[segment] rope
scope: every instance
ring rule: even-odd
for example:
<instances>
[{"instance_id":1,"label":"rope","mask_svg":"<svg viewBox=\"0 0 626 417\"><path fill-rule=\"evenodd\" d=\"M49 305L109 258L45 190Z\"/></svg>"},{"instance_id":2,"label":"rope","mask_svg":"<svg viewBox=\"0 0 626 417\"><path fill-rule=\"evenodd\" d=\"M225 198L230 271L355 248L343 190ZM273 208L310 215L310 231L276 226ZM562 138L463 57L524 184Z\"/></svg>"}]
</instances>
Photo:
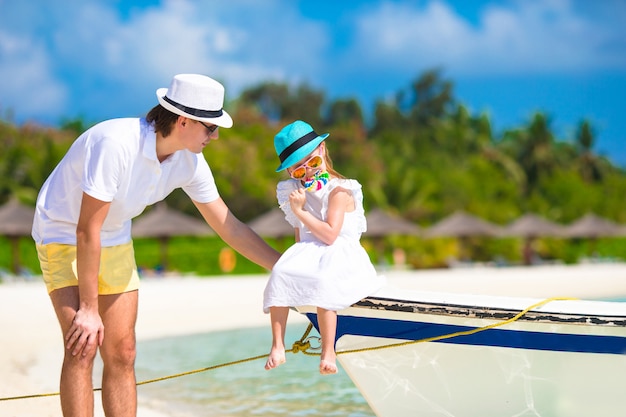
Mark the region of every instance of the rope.
<instances>
[{"instance_id":1,"label":"rope","mask_svg":"<svg viewBox=\"0 0 626 417\"><path fill-rule=\"evenodd\" d=\"M344 350L337 352L338 355L370 351L378 350L446 339L473 334L512 323L518 320L531 310L540 307L553 301L566 300L575 300L575 298L558 297L554 297L543 300L528 307L509 319L479 328L416 340L378 346L349 350ZM206 367L184 372L147 380L137 382L136 385L139 386L162 381L200 373L253 361L267 357L267 353L247 358ZM310 352L309 349L314 350L319 350L320 346L312 347L310 340L313 339L322 340L318 337L308 336L314 327L310 322L301 339L293 343L292 348L285 351L295 354L299 352L311 356L319 356L320 352ZM15 400L20 400L56 396L60 395L60 392L46 393L0 398L0 402ZM102 388L94 388L93 392L102 391Z\"/></svg>"},{"instance_id":2,"label":"rope","mask_svg":"<svg viewBox=\"0 0 626 417\"><path fill-rule=\"evenodd\" d=\"M379 350L387 348L405 346L420 343L430 342L462 336L472 335L477 333L512 323L518 320L530 311L553 301L576 300L576 298L562 297L554 297L545 299L528 307L509 319L505 320L485 326L465 331L461 331L422 339L371 347L349 350L338 351L337 354L346 354L370 351Z\"/></svg>"}]
</instances>

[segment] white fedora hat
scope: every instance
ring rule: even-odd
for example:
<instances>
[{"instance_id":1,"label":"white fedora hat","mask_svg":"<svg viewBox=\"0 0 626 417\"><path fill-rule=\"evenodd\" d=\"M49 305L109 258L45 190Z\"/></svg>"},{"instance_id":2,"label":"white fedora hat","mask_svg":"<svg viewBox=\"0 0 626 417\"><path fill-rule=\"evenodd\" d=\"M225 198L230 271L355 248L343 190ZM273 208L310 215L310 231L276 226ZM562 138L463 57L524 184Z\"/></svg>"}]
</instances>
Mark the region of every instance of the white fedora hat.
<instances>
[{"instance_id":1,"label":"white fedora hat","mask_svg":"<svg viewBox=\"0 0 626 417\"><path fill-rule=\"evenodd\" d=\"M177 74L172 80L169 88L159 88L156 92L159 103L166 109L174 113L191 119L214 124L221 127L228 128L232 127L233 123L232 119L228 113L223 110L224 92L224 87L220 83L209 77L197 74Z\"/></svg>"}]
</instances>

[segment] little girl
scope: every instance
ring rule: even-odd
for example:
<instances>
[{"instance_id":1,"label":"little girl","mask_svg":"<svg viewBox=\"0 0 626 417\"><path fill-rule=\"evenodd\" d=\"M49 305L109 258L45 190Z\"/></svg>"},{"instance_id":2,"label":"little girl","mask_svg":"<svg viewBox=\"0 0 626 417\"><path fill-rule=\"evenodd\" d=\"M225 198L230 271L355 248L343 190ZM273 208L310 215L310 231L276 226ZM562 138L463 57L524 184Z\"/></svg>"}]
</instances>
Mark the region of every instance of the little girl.
<instances>
[{"instance_id":1,"label":"little girl","mask_svg":"<svg viewBox=\"0 0 626 417\"><path fill-rule=\"evenodd\" d=\"M346 179L334 170L324 142L328 134L318 135L309 124L302 121L295 121L282 129L274 138L275 147L281 163L276 171L287 170L291 178L278 183L277 188L278 203L286 216L286 220L294 227L296 243L285 252L274 267L264 293L264 312L270 312L273 338L272 347L265 366L268 371L286 362L284 341L286 324L290 307L307 305L316 306L322 344L320 374L333 374L337 372L335 347L337 316L336 311L347 307L378 290L384 283L384 278L378 276L365 250L360 243L360 236L366 229L361 186L356 180Z\"/></svg>"}]
</instances>

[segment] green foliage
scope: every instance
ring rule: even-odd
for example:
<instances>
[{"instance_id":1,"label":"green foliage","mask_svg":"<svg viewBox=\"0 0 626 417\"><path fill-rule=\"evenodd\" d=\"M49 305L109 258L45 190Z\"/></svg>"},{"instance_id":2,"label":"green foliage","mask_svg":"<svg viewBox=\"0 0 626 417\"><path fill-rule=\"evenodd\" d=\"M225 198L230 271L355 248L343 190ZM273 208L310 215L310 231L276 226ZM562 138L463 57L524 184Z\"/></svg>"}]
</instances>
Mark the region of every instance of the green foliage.
<instances>
[{"instance_id":1,"label":"green foliage","mask_svg":"<svg viewBox=\"0 0 626 417\"><path fill-rule=\"evenodd\" d=\"M531 115L525 124L507 129L495 136L488 115L471 113L454 96L453 83L433 69L419 76L391 100L376 102L373 120L366 123L359 102L349 97L326 103L324 93L305 86L264 83L243 92L230 109L236 124L232 129L220 129L220 138L205 148L204 153L213 171L221 195L237 217L247 222L276 206L275 184L286 176L274 172L278 163L273 144L273 136L284 125L296 119L306 120L319 132L329 132L328 147L336 169L345 176L358 179L362 183L366 210L378 207L391 210L425 228L457 210L464 210L494 223L507 224L526 212L532 212L566 225L590 211L622 224L626 223L626 171L593 152L597 132L590 120L582 119L572 137L555 137L549 116L540 112ZM81 119L66 119L59 130L30 125L18 126L0 119L0 205L16 194L22 202L33 204L38 190L76 137L88 125ZM404 250L409 264L415 267L443 267L450 258L488 261L497 259L510 263L520 263L523 242L519 239L433 239L394 236L376 242L363 239L373 260L390 264L394 250ZM219 238L196 239L179 237L168 243L169 269L208 275L220 273L217 257L225 245ZM626 259L624 239L603 239L593 243L587 240L539 239L534 244L541 258L571 262L595 253L605 257ZM137 263L151 269L160 263L159 243L151 240L136 240ZM167 200L170 206L196 216L198 212L183 191L177 190ZM32 270L38 271L36 256L28 238L20 241L25 265ZM238 256L234 273L259 272L259 267ZM0 268L9 267L8 242L0 239Z\"/></svg>"},{"instance_id":2,"label":"green foliage","mask_svg":"<svg viewBox=\"0 0 626 417\"><path fill-rule=\"evenodd\" d=\"M220 269L219 260L219 252L228 245L216 237L206 237L202 238L190 237L176 237L169 240L165 246L165 266L162 257L162 248L159 241L152 239L135 239L134 244L136 261L143 275L148 276L152 274L156 274L165 267L167 271L175 271L183 273L191 273L202 276L219 275L225 273ZM264 269L237 254L236 267L229 273L238 274L263 273Z\"/></svg>"}]
</instances>

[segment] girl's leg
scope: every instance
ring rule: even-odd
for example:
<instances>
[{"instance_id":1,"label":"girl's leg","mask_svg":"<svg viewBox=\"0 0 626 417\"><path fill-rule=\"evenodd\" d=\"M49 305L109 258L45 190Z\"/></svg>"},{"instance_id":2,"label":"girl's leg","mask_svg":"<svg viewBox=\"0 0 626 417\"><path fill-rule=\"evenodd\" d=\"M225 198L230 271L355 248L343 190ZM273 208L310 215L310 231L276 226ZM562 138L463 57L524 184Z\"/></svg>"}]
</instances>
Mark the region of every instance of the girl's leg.
<instances>
[{"instance_id":1,"label":"girl's leg","mask_svg":"<svg viewBox=\"0 0 626 417\"><path fill-rule=\"evenodd\" d=\"M320 374L333 374L337 373L335 346L335 341L337 321L337 312L317 307L317 311L318 321L320 332L322 348L320 364Z\"/></svg>"},{"instance_id":2,"label":"girl's leg","mask_svg":"<svg viewBox=\"0 0 626 417\"><path fill-rule=\"evenodd\" d=\"M289 307L270 307L270 312L272 335L272 347L264 369L269 370L275 368L282 364L286 361L285 354L285 348L284 344L286 325L289 312Z\"/></svg>"}]
</instances>

